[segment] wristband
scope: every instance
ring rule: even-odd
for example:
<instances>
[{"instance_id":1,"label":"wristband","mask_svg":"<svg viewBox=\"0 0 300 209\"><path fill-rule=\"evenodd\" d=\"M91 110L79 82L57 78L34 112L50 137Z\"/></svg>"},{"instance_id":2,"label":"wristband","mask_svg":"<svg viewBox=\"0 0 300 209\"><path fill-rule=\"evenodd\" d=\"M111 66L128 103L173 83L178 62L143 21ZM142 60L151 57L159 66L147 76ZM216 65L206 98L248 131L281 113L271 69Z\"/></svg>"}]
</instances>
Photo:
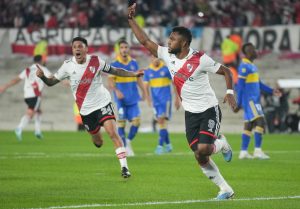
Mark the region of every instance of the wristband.
<instances>
[{"instance_id":1,"label":"wristband","mask_svg":"<svg viewBox=\"0 0 300 209\"><path fill-rule=\"evenodd\" d=\"M226 92L226 94L230 94L234 95L234 90L232 89L227 89Z\"/></svg>"}]
</instances>

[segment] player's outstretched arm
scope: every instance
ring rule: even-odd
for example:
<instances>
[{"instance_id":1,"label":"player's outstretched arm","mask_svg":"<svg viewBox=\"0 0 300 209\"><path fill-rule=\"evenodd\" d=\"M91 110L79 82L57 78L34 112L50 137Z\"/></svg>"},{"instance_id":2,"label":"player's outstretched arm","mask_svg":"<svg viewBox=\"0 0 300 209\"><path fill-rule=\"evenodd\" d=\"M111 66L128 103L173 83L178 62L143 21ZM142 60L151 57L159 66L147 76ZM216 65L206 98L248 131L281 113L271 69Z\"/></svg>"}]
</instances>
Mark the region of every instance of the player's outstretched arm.
<instances>
[{"instance_id":1,"label":"player's outstretched arm","mask_svg":"<svg viewBox=\"0 0 300 209\"><path fill-rule=\"evenodd\" d=\"M49 78L44 75L44 73L41 68L37 65L36 64L37 69L36 73L37 77L38 77L48 86L52 86L60 82L59 80L52 76L53 77L49 77Z\"/></svg>"},{"instance_id":2,"label":"player's outstretched arm","mask_svg":"<svg viewBox=\"0 0 300 209\"><path fill-rule=\"evenodd\" d=\"M138 41L146 48L156 57L157 57L157 54L158 44L152 41L141 28L137 23L134 18L135 14L136 7L136 3L134 3L134 4L128 7L128 18L129 26L130 26Z\"/></svg>"},{"instance_id":3,"label":"player's outstretched arm","mask_svg":"<svg viewBox=\"0 0 300 209\"><path fill-rule=\"evenodd\" d=\"M110 68L107 72L107 73L118 76L123 77L140 77L144 75L144 70L139 70L135 72L131 72L123 69L122 68L118 68L110 66Z\"/></svg>"},{"instance_id":4,"label":"player's outstretched arm","mask_svg":"<svg viewBox=\"0 0 300 209\"><path fill-rule=\"evenodd\" d=\"M21 81L22 80L18 77L17 77L13 79L9 82L8 83L1 86L0 87L0 93L2 93L6 91L6 89L8 89L10 87L15 85Z\"/></svg>"}]
</instances>

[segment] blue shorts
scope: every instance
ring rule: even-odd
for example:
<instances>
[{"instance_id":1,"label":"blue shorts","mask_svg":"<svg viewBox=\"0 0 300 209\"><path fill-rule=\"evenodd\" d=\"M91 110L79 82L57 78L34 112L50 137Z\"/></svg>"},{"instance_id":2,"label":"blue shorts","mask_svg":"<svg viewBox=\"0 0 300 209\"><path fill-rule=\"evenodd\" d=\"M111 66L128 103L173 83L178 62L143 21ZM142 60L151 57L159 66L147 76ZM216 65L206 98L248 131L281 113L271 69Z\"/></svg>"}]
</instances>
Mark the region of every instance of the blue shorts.
<instances>
[{"instance_id":1,"label":"blue shorts","mask_svg":"<svg viewBox=\"0 0 300 209\"><path fill-rule=\"evenodd\" d=\"M157 105L154 105L153 109L155 117L158 118L162 118L162 117L167 119L171 119L171 115L172 107L171 101L166 101L168 102Z\"/></svg>"},{"instance_id":2,"label":"blue shorts","mask_svg":"<svg viewBox=\"0 0 300 209\"><path fill-rule=\"evenodd\" d=\"M118 113L118 120L125 120L132 121L133 117L134 118L140 117L140 110L138 104L138 103L131 105L121 105L117 103Z\"/></svg>"},{"instance_id":3,"label":"blue shorts","mask_svg":"<svg viewBox=\"0 0 300 209\"><path fill-rule=\"evenodd\" d=\"M243 106L244 112L244 120L247 121L252 121L260 117L262 117L264 116L262 108L260 103L254 103L254 101L250 100L248 104L244 107Z\"/></svg>"}]
</instances>

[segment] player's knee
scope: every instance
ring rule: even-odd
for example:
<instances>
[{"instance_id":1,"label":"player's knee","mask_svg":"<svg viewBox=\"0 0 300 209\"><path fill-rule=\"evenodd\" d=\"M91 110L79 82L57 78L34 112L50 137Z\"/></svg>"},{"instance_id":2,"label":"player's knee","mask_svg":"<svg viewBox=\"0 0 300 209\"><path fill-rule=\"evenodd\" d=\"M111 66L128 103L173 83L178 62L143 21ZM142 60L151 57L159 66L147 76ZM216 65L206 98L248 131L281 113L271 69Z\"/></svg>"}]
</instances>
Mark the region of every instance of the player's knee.
<instances>
[{"instance_id":1,"label":"player's knee","mask_svg":"<svg viewBox=\"0 0 300 209\"><path fill-rule=\"evenodd\" d=\"M167 127L167 123L165 119L162 118L157 120L158 122L159 129L166 129Z\"/></svg>"},{"instance_id":2,"label":"player's knee","mask_svg":"<svg viewBox=\"0 0 300 209\"><path fill-rule=\"evenodd\" d=\"M198 144L197 151L196 151L200 158L204 156L208 156L210 155L212 150L210 145L208 144Z\"/></svg>"},{"instance_id":3,"label":"player's knee","mask_svg":"<svg viewBox=\"0 0 300 209\"><path fill-rule=\"evenodd\" d=\"M258 126L255 127L255 132L262 134L264 133L264 127Z\"/></svg>"},{"instance_id":4,"label":"player's knee","mask_svg":"<svg viewBox=\"0 0 300 209\"><path fill-rule=\"evenodd\" d=\"M140 125L140 118L138 117L134 118L133 118L131 122L133 126L139 127Z\"/></svg>"},{"instance_id":5,"label":"player's knee","mask_svg":"<svg viewBox=\"0 0 300 209\"><path fill-rule=\"evenodd\" d=\"M94 145L98 148L99 148L103 145L103 141L101 137L98 135L93 135L92 138Z\"/></svg>"},{"instance_id":6,"label":"player's knee","mask_svg":"<svg viewBox=\"0 0 300 209\"><path fill-rule=\"evenodd\" d=\"M118 120L117 124L118 122L118 128L125 128L126 124L126 121L124 120Z\"/></svg>"}]
</instances>

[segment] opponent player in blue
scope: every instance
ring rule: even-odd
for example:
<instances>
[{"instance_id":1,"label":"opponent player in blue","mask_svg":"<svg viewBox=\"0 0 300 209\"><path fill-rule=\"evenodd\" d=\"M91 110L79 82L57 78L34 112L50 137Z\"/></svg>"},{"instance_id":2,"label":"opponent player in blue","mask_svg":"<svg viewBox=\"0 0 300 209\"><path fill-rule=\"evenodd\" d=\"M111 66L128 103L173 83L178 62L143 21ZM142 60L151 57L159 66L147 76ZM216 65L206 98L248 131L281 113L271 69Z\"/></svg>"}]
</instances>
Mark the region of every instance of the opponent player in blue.
<instances>
[{"instance_id":1,"label":"opponent player in blue","mask_svg":"<svg viewBox=\"0 0 300 209\"><path fill-rule=\"evenodd\" d=\"M113 92L118 111L118 132L121 137L126 148L127 156L135 156L131 145L131 141L133 140L137 133L138 129L140 125L140 111L138 103L141 99L140 94L139 96L138 85L141 90L143 100L145 97L145 92L142 78L125 77L113 76L109 76L109 85ZM128 71L136 72L139 68L137 61L131 58L129 54L129 46L125 39L121 39L118 44L119 44L119 52L115 61L111 65L111 66L124 69ZM131 126L126 139L125 129L127 120L131 122Z\"/></svg>"},{"instance_id":2,"label":"opponent player in blue","mask_svg":"<svg viewBox=\"0 0 300 209\"><path fill-rule=\"evenodd\" d=\"M247 43L243 45L242 50L245 56L238 68L238 73L237 96L237 108L233 111L238 112L242 107L244 111L244 131L242 135L242 142L240 154L238 159L250 159L254 158L263 159L269 159L269 156L264 153L261 148L262 144L262 136L265 127L264 116L261 105L260 100L261 91L263 91L270 94L274 94L280 96L280 92L276 89L273 89L266 85L260 80L258 72L258 68L252 63L257 57L257 53L255 48L252 43ZM251 132L254 128L255 148L253 156L248 153L248 147L250 140L251 136Z\"/></svg>"},{"instance_id":3,"label":"opponent player in blue","mask_svg":"<svg viewBox=\"0 0 300 209\"><path fill-rule=\"evenodd\" d=\"M169 135L167 128L167 120L171 120L172 105L172 101L171 86L172 78L170 74L168 69L161 60L151 55L151 62L148 69L144 73L144 81L145 87L147 94L146 98L149 105L153 107L154 112L157 122L159 126L159 136L158 145L155 151L156 154L163 154L164 150L164 143L165 145L165 152L172 152L172 146L170 142ZM175 106L178 110L180 106L180 101L178 96L176 94L175 99Z\"/></svg>"}]
</instances>

